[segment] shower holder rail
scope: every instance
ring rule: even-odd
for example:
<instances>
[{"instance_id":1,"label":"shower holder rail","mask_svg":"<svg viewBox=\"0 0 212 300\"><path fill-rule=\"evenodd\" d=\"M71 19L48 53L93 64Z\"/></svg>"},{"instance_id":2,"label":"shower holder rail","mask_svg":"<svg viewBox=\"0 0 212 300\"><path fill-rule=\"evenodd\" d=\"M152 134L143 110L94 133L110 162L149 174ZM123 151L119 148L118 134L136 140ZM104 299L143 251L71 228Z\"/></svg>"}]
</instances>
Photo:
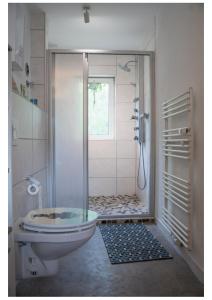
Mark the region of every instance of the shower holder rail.
<instances>
[{"instance_id":1,"label":"shower holder rail","mask_svg":"<svg viewBox=\"0 0 212 300\"><path fill-rule=\"evenodd\" d=\"M164 128L162 131L162 136L161 143L164 160L164 169L162 173L163 191L163 196L164 202L162 212L162 218L161 222L164 227L172 237L188 250L192 250L192 233L191 229L192 213L192 173L193 151L193 102L193 95L192 88L188 88L190 89L184 93L166 101L162 105L162 114L161 119L163 119L165 124ZM176 171L174 167L174 161L171 166L169 166L170 160L176 159L187 160L186 164L187 166L187 178L180 177L175 175ZM184 126L176 128L169 128L169 122L170 118L175 118L181 114L181 120L183 119Z\"/></svg>"}]
</instances>

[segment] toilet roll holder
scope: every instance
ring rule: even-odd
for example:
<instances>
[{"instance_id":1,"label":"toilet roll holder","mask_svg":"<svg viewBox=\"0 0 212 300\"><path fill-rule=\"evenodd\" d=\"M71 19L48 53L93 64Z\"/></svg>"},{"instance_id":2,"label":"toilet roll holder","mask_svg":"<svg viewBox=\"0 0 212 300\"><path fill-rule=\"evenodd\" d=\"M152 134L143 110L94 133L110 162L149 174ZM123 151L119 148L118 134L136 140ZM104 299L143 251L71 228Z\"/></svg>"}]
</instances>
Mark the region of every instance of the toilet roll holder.
<instances>
[{"instance_id":1,"label":"toilet roll holder","mask_svg":"<svg viewBox=\"0 0 212 300\"><path fill-rule=\"evenodd\" d=\"M38 194L38 207L41 208L42 208L42 197L41 192L42 188L41 184L38 180L31 176L26 176L28 177L24 177L24 180L29 181L29 184L27 188L27 192L30 196L34 196Z\"/></svg>"}]
</instances>

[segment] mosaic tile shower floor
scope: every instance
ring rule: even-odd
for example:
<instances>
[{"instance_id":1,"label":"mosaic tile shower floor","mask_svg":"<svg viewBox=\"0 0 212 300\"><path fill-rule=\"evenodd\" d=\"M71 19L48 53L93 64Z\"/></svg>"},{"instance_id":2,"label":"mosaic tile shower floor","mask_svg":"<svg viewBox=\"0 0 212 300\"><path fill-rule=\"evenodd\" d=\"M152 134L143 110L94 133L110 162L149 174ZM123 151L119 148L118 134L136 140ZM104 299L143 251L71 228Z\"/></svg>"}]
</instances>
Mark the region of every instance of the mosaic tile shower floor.
<instances>
[{"instance_id":1,"label":"mosaic tile shower floor","mask_svg":"<svg viewBox=\"0 0 212 300\"><path fill-rule=\"evenodd\" d=\"M131 196L127 195L119 195L117 196L97 196L89 197L89 209L95 211L101 216L110 216L117 215L124 216L122 215L147 214L148 210L144 203L143 203L138 199L136 195Z\"/></svg>"}]
</instances>

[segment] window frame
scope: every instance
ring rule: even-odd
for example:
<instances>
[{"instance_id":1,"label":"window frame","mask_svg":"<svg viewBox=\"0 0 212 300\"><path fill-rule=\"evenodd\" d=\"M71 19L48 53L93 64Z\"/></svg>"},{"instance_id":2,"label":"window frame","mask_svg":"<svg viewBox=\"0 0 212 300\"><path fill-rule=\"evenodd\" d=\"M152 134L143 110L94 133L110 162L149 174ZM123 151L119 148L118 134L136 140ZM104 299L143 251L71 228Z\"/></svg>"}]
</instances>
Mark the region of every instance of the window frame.
<instances>
[{"instance_id":1,"label":"window frame","mask_svg":"<svg viewBox=\"0 0 212 300\"><path fill-rule=\"evenodd\" d=\"M88 131L88 140L93 141L98 140L96 141L103 140L114 140L115 138L115 77L110 76L106 77L96 76L89 76L88 79L88 83L96 83L94 82L101 83L105 83L109 84L109 93L108 106L108 110L109 134L107 135L103 135L91 134L90 135ZM89 117L88 119L88 124L89 122ZM89 102L89 98L88 96L88 100Z\"/></svg>"}]
</instances>

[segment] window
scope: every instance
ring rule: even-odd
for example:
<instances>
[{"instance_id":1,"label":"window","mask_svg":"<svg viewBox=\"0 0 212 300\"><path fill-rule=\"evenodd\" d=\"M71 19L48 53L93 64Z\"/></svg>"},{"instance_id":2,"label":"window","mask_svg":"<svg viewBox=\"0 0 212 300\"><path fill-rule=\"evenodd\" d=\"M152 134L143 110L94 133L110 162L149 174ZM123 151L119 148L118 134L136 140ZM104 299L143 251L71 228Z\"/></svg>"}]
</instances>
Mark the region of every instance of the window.
<instances>
[{"instance_id":1,"label":"window","mask_svg":"<svg viewBox=\"0 0 212 300\"><path fill-rule=\"evenodd\" d=\"M88 84L88 119L89 119L88 123L89 139L94 140L113 139L114 137L114 78L98 78L90 77Z\"/></svg>"}]
</instances>

